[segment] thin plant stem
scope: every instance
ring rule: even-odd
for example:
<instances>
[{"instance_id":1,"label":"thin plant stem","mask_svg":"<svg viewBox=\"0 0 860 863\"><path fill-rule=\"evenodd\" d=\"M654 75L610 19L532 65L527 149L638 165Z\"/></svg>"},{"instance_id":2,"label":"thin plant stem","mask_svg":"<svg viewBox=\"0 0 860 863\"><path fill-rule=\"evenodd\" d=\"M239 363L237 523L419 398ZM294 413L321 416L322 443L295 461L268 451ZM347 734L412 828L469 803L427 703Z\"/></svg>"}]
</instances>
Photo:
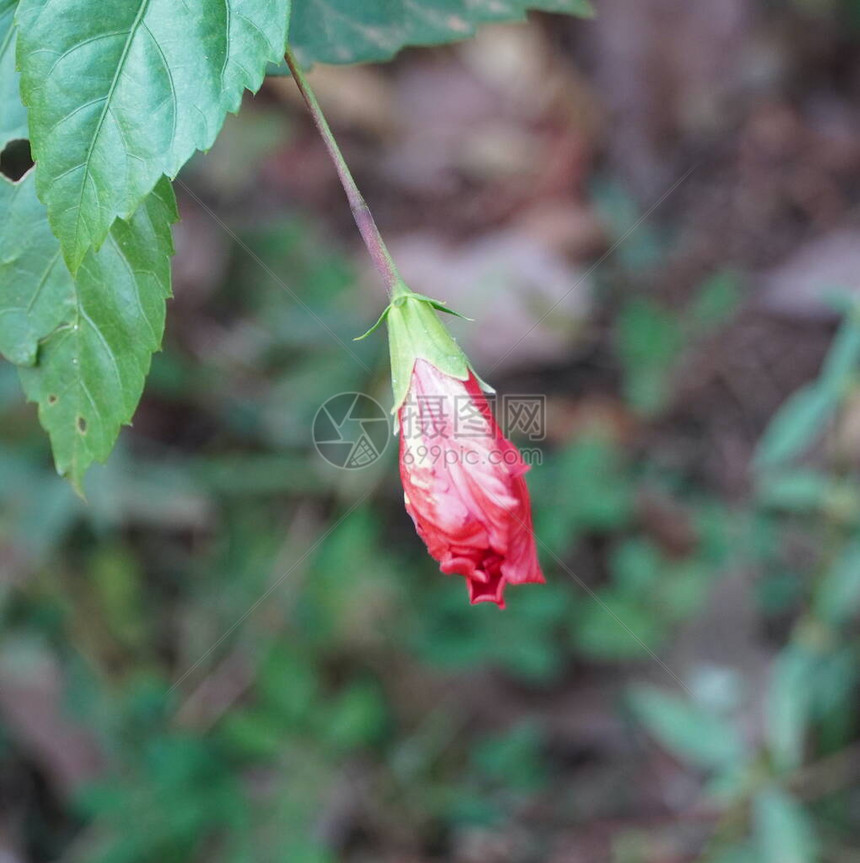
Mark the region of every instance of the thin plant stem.
<instances>
[{"instance_id":1,"label":"thin plant stem","mask_svg":"<svg viewBox=\"0 0 860 863\"><path fill-rule=\"evenodd\" d=\"M346 193L354 219L376 268L383 278L387 290L392 299L404 294L410 293L400 276L379 231L369 208L358 188L334 136L315 96L293 53L288 45L285 55L286 62L308 108L336 169L341 183Z\"/></svg>"}]
</instances>

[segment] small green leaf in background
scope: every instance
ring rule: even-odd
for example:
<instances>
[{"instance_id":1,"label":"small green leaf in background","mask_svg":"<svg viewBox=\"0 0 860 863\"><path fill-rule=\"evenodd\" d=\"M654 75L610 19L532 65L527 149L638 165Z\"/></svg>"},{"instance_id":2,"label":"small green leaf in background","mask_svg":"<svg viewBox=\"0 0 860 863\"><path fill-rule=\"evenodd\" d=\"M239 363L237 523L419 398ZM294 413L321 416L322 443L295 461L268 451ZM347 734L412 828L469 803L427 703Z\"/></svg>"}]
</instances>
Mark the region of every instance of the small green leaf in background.
<instances>
[{"instance_id":1,"label":"small green leaf in background","mask_svg":"<svg viewBox=\"0 0 860 863\"><path fill-rule=\"evenodd\" d=\"M144 576L138 560L124 544L106 544L95 549L90 561L91 587L97 607L112 637L124 648L137 651L143 649L150 637L151 618L147 614L147 607L143 586Z\"/></svg>"},{"instance_id":2,"label":"small green leaf in background","mask_svg":"<svg viewBox=\"0 0 860 863\"><path fill-rule=\"evenodd\" d=\"M652 270L664 262L668 249L667 238L646 217L638 202L623 183L605 179L598 179L593 186L594 201L601 223L605 225L608 238L612 240L615 251L613 256L622 270L639 276Z\"/></svg>"},{"instance_id":3,"label":"small green leaf in background","mask_svg":"<svg viewBox=\"0 0 860 863\"><path fill-rule=\"evenodd\" d=\"M851 644L834 649L829 649L822 653L816 675L812 706L814 720L819 723L820 741L824 747L828 730L841 729L841 740L855 728L856 714L853 705L855 690L860 672L857 666L855 649Z\"/></svg>"},{"instance_id":4,"label":"small green leaf in background","mask_svg":"<svg viewBox=\"0 0 860 863\"><path fill-rule=\"evenodd\" d=\"M461 669L486 664L502 669L511 676L532 684L557 679L564 668L564 647L558 636L560 627L570 619L575 587L562 582L546 585L546 590L521 593L511 598L510 609L514 613L505 615L494 614L495 609L486 607L470 607L462 603L462 585L455 583L428 580L429 592L422 597L420 619L408 622L408 635L422 660L443 669ZM430 569L420 569L422 578L430 574Z\"/></svg>"},{"instance_id":5,"label":"small green leaf in background","mask_svg":"<svg viewBox=\"0 0 860 863\"><path fill-rule=\"evenodd\" d=\"M80 514L80 502L66 483L57 483L55 474L39 461L24 457L16 450L0 448L0 543L16 540L29 558L39 562L55 552ZM3 378L10 377L16 389L16 398L20 401L20 386L17 373L13 366L0 362ZM15 590L14 582L8 578L0 587L0 605L7 593Z\"/></svg>"},{"instance_id":6,"label":"small green leaf in background","mask_svg":"<svg viewBox=\"0 0 860 863\"><path fill-rule=\"evenodd\" d=\"M165 300L170 294L171 223L177 219L175 200L169 182L162 180L130 222L116 221L108 241L98 253L88 252L75 283L60 261L67 283L64 292L72 294L72 314L40 344L37 365L21 369L22 384L29 400L39 403L39 420L50 436L58 473L66 475L79 490L84 473L93 461L106 459L123 424L129 422L141 396L152 353L160 347L165 317ZM19 184L15 194L32 198L19 209L31 217L34 230L41 232L46 262L55 259L59 247L44 234L30 174ZM57 295L64 295L57 285Z\"/></svg>"},{"instance_id":7,"label":"small green leaf in background","mask_svg":"<svg viewBox=\"0 0 860 863\"><path fill-rule=\"evenodd\" d=\"M130 218L163 175L173 177L196 149L210 148L228 112L238 110L244 89L256 90L262 82L267 63L281 59L285 47L289 0L231 0L221 3L176 3L171 0L135 0L95 5L88 0L22 0L18 12L18 61L23 99L29 108L30 137L37 168L37 190L71 271L75 274L90 246L99 249L116 217Z\"/></svg>"},{"instance_id":8,"label":"small green leaf in background","mask_svg":"<svg viewBox=\"0 0 860 863\"><path fill-rule=\"evenodd\" d=\"M570 629L572 643L576 650L590 657L605 661L613 661L642 658L660 647L667 634L666 624L653 610L642 603L638 597L610 588L600 591L587 603L580 603L577 607L577 613L572 615Z\"/></svg>"},{"instance_id":9,"label":"small green leaf in background","mask_svg":"<svg viewBox=\"0 0 860 863\"><path fill-rule=\"evenodd\" d=\"M270 711L277 714L281 731L289 731L303 727L320 697L318 675L310 654L289 645L276 645L267 656L260 669L258 684L260 699Z\"/></svg>"},{"instance_id":10,"label":"small green leaf in background","mask_svg":"<svg viewBox=\"0 0 860 863\"><path fill-rule=\"evenodd\" d=\"M17 0L0 0L0 151L12 140L28 138L26 110L21 102L19 90L19 78L15 64L16 31L13 25L13 19Z\"/></svg>"},{"instance_id":11,"label":"small green leaf in background","mask_svg":"<svg viewBox=\"0 0 860 863\"><path fill-rule=\"evenodd\" d=\"M823 365L819 379L820 385L838 397L845 396L848 383L857 370L857 366L860 361L860 309L849 309L844 321L837 332Z\"/></svg>"},{"instance_id":12,"label":"small green leaf in background","mask_svg":"<svg viewBox=\"0 0 860 863\"><path fill-rule=\"evenodd\" d=\"M634 714L665 748L684 761L705 769L727 768L737 764L744 755L744 746L735 728L725 718L677 696L669 695L654 687L641 685L633 688L629 696L629 704Z\"/></svg>"},{"instance_id":13,"label":"small green leaf in background","mask_svg":"<svg viewBox=\"0 0 860 863\"><path fill-rule=\"evenodd\" d=\"M822 432L838 404L838 395L815 383L804 387L797 391L784 403L770 423L760 441L756 453L756 464L761 467L770 467L787 461L803 452Z\"/></svg>"},{"instance_id":14,"label":"small green leaf in background","mask_svg":"<svg viewBox=\"0 0 860 863\"><path fill-rule=\"evenodd\" d=\"M622 310L618 321L616 334L618 355L623 365L625 393L632 407L644 416L653 416L664 407L670 390L671 375L678 357L684 345L684 335L679 317L666 310L650 299L640 298L629 302Z\"/></svg>"},{"instance_id":15,"label":"small green leaf in background","mask_svg":"<svg viewBox=\"0 0 860 863\"><path fill-rule=\"evenodd\" d=\"M657 547L647 539L639 537L622 541L612 550L610 564L613 576L613 582L625 593L639 595L646 599L659 583L661 576L665 573L666 563Z\"/></svg>"},{"instance_id":16,"label":"small green leaf in background","mask_svg":"<svg viewBox=\"0 0 860 863\"><path fill-rule=\"evenodd\" d=\"M845 623L857 614L860 603L860 540L856 540L847 546L822 580L817 589L815 605L817 614L825 621L834 626Z\"/></svg>"},{"instance_id":17,"label":"small green leaf in background","mask_svg":"<svg viewBox=\"0 0 860 863\"><path fill-rule=\"evenodd\" d=\"M324 716L318 720L323 736L334 751L342 754L358 748L370 745L380 740L387 721L387 707L379 687L370 680L357 680L342 692L327 701Z\"/></svg>"},{"instance_id":18,"label":"small green leaf in background","mask_svg":"<svg viewBox=\"0 0 860 863\"><path fill-rule=\"evenodd\" d=\"M228 713L222 721L219 730L227 746L238 756L252 759L269 760L275 758L284 747L286 734L282 723L275 713L257 708L241 708Z\"/></svg>"},{"instance_id":19,"label":"small green leaf in background","mask_svg":"<svg viewBox=\"0 0 860 863\"><path fill-rule=\"evenodd\" d=\"M291 45L302 63L322 62L338 64L388 60L405 46L438 44L461 40L473 35L477 26L483 23L523 20L529 9L591 17L593 10L588 0L471 0L467 3L456 0L304 0L297 0L294 5L289 36ZM273 72L284 73L283 66Z\"/></svg>"},{"instance_id":20,"label":"small green leaf in background","mask_svg":"<svg viewBox=\"0 0 860 863\"><path fill-rule=\"evenodd\" d=\"M728 270L722 270L709 277L700 285L685 314L692 329L702 334L706 334L727 321L735 314L741 302L742 294L738 274Z\"/></svg>"},{"instance_id":21,"label":"small green leaf in background","mask_svg":"<svg viewBox=\"0 0 860 863\"><path fill-rule=\"evenodd\" d=\"M768 747L774 764L781 772L801 767L808 746L824 745L829 732L842 741L855 724L855 713L852 706L858 674L853 647L837 649L821 639L822 633L820 623L816 621L801 628L798 636L778 656L771 678L766 704L766 723Z\"/></svg>"},{"instance_id":22,"label":"small green leaf in background","mask_svg":"<svg viewBox=\"0 0 860 863\"><path fill-rule=\"evenodd\" d=\"M545 785L547 776L546 759L542 751L544 742L540 727L534 722L524 720L503 733L484 739L477 744L471 754L471 758L476 768L485 779L497 784L506 790L525 792L538 790Z\"/></svg>"},{"instance_id":23,"label":"small green leaf in background","mask_svg":"<svg viewBox=\"0 0 860 863\"><path fill-rule=\"evenodd\" d=\"M574 545L584 531L607 532L618 529L629 523L634 509L633 484L626 471L622 454L613 441L594 436L577 440L560 453L552 455L543 469L530 475L530 486L534 492L536 532L554 553L563 554Z\"/></svg>"},{"instance_id":24,"label":"small green leaf in background","mask_svg":"<svg viewBox=\"0 0 860 863\"><path fill-rule=\"evenodd\" d=\"M788 472L771 473L763 475L758 483L757 494L760 502L763 506L786 512L808 512L817 510L824 504L833 487L833 479L823 472L799 469Z\"/></svg>"},{"instance_id":25,"label":"small green leaf in background","mask_svg":"<svg viewBox=\"0 0 860 863\"><path fill-rule=\"evenodd\" d=\"M771 468L802 454L820 435L834 414L846 392L860 360L860 323L856 310L847 315L833 342L818 379L795 392L779 410L768 426L758 445L754 462L761 468Z\"/></svg>"},{"instance_id":26,"label":"small green leaf in background","mask_svg":"<svg viewBox=\"0 0 860 863\"><path fill-rule=\"evenodd\" d=\"M806 811L795 799L783 791L776 788L770 788L759 793L754 800L753 811L754 829L759 851L758 860L762 863L812 863L816 860L814 835L812 825Z\"/></svg>"},{"instance_id":27,"label":"small green leaf in background","mask_svg":"<svg viewBox=\"0 0 860 863\"><path fill-rule=\"evenodd\" d=\"M782 770L793 769L802 763L807 725L810 718L812 689L817 671L817 657L801 645L791 645L779 655L775 663L768 690L766 705L766 719L768 742L771 755L777 767Z\"/></svg>"}]
</instances>

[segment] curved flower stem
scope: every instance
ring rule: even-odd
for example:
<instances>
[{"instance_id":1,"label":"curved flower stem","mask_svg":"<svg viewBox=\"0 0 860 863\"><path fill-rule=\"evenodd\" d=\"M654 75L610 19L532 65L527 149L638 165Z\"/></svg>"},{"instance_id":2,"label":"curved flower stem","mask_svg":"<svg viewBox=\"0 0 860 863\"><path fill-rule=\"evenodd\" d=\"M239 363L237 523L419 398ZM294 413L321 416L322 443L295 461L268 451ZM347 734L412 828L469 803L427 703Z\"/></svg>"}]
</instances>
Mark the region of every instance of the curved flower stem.
<instances>
[{"instance_id":1,"label":"curved flower stem","mask_svg":"<svg viewBox=\"0 0 860 863\"><path fill-rule=\"evenodd\" d=\"M376 268L383 277L387 290L392 299L411 293L401 278L377 227L371 212L356 184L318 102L289 46L287 46L285 56L286 62L309 110L337 171L341 183L346 193L353 216Z\"/></svg>"}]
</instances>

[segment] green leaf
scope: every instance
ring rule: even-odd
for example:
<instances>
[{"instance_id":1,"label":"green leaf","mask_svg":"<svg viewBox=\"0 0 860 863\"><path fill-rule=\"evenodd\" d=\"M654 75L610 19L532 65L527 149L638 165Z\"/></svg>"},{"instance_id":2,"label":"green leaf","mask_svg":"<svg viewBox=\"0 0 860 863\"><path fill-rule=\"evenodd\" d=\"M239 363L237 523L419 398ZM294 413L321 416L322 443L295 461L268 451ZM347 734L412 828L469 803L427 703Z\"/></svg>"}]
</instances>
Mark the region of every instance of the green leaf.
<instances>
[{"instance_id":1,"label":"green leaf","mask_svg":"<svg viewBox=\"0 0 860 863\"><path fill-rule=\"evenodd\" d=\"M855 309L848 313L835 337L822 367L819 380L822 387L832 392L835 399L844 396L852 375L857 371L857 365L860 360L860 311Z\"/></svg>"},{"instance_id":2,"label":"green leaf","mask_svg":"<svg viewBox=\"0 0 860 863\"><path fill-rule=\"evenodd\" d=\"M538 724L532 721L521 721L503 733L485 737L477 743L471 753L471 759L477 772L485 779L500 785L508 791L531 793L538 791L546 786L547 774L543 735Z\"/></svg>"},{"instance_id":3,"label":"green leaf","mask_svg":"<svg viewBox=\"0 0 860 863\"><path fill-rule=\"evenodd\" d=\"M21 102L19 90L19 77L15 67L16 30L12 24L17 0L0 0L0 151L4 148L9 141L28 138L26 110Z\"/></svg>"},{"instance_id":4,"label":"green leaf","mask_svg":"<svg viewBox=\"0 0 860 863\"><path fill-rule=\"evenodd\" d=\"M812 863L816 858L813 828L806 812L793 797L778 789L770 788L759 793L754 800L753 812L756 838L759 849L758 859L763 863Z\"/></svg>"},{"instance_id":5,"label":"green leaf","mask_svg":"<svg viewBox=\"0 0 860 863\"><path fill-rule=\"evenodd\" d=\"M798 469L790 472L766 473L759 480L757 496L763 506L785 512L812 512L822 507L833 490L834 484L830 476L820 471Z\"/></svg>"},{"instance_id":6,"label":"green leaf","mask_svg":"<svg viewBox=\"0 0 860 863\"><path fill-rule=\"evenodd\" d=\"M28 107L38 195L47 206L49 220L72 272L76 272L89 248L101 246L117 216L128 220L163 175L173 177L196 149L210 148L228 111L238 111L244 87L255 91L261 84L266 64L283 56L290 0L225 0L216 4L197 0L129 0L99 4L84 0L22 0L18 12L18 62L21 69L23 98Z\"/></svg>"},{"instance_id":7,"label":"green leaf","mask_svg":"<svg viewBox=\"0 0 860 863\"><path fill-rule=\"evenodd\" d=\"M587 436L552 457L545 470L536 472L529 485L534 486L535 518L539 534L555 553L563 554L575 544L582 533L589 531L600 533L622 530L628 525L634 509L633 488L620 453L610 440ZM571 487L577 489L577 495L570 494Z\"/></svg>"},{"instance_id":8,"label":"green leaf","mask_svg":"<svg viewBox=\"0 0 860 863\"><path fill-rule=\"evenodd\" d=\"M605 589L595 595L599 601L586 605L572 621L571 630L572 641L577 651L600 660L619 660L638 659L659 648L666 636L666 626L653 610L649 608L636 597L629 597L617 590Z\"/></svg>"},{"instance_id":9,"label":"green leaf","mask_svg":"<svg viewBox=\"0 0 860 863\"><path fill-rule=\"evenodd\" d=\"M699 335L707 334L727 321L734 315L740 305L743 296L739 276L730 270L722 270L711 276L702 283L687 310L686 315L693 330Z\"/></svg>"},{"instance_id":10,"label":"green leaf","mask_svg":"<svg viewBox=\"0 0 860 863\"><path fill-rule=\"evenodd\" d=\"M663 409L669 399L671 376L676 370L678 359L684 347L684 334L679 317L648 298L636 298L625 305L618 319L616 331L617 352L623 366L625 395L635 411L647 417L653 416Z\"/></svg>"},{"instance_id":11,"label":"green leaf","mask_svg":"<svg viewBox=\"0 0 860 863\"><path fill-rule=\"evenodd\" d=\"M837 406L837 398L833 392L816 384L812 384L798 390L784 403L768 426L757 447L755 462L758 467L773 467L802 453L818 437Z\"/></svg>"},{"instance_id":12,"label":"green leaf","mask_svg":"<svg viewBox=\"0 0 860 863\"><path fill-rule=\"evenodd\" d=\"M815 605L818 615L832 625L837 626L845 623L855 615L860 607L860 540L856 540L847 547L822 580L816 593Z\"/></svg>"},{"instance_id":13,"label":"green leaf","mask_svg":"<svg viewBox=\"0 0 860 863\"><path fill-rule=\"evenodd\" d=\"M20 365L33 365L36 359L38 343L72 316L75 305L72 279L61 258L58 245L47 222L44 206L37 200L32 170L17 184L0 178L0 352L13 363Z\"/></svg>"},{"instance_id":14,"label":"green leaf","mask_svg":"<svg viewBox=\"0 0 860 863\"><path fill-rule=\"evenodd\" d=\"M754 459L759 467L770 467L799 455L817 439L836 410L848 389L860 358L860 324L857 311L848 314L834 339L818 379L794 393L779 410L762 437Z\"/></svg>"},{"instance_id":15,"label":"green leaf","mask_svg":"<svg viewBox=\"0 0 860 863\"><path fill-rule=\"evenodd\" d=\"M615 585L627 595L640 597L646 602L660 584L661 578L665 577L667 566L658 548L649 540L642 538L631 538L623 541L610 551L610 567Z\"/></svg>"},{"instance_id":16,"label":"green leaf","mask_svg":"<svg viewBox=\"0 0 860 863\"><path fill-rule=\"evenodd\" d=\"M431 45L461 40L473 35L477 26L486 22L523 20L530 9L591 17L593 9L587 0L441 0L306 0L295 4L290 29L290 43L302 63L322 62L339 64L388 60L407 45ZM282 66L272 72L283 74Z\"/></svg>"},{"instance_id":17,"label":"green leaf","mask_svg":"<svg viewBox=\"0 0 860 863\"><path fill-rule=\"evenodd\" d=\"M805 737L810 716L812 696L818 670L818 657L807 650L801 645L791 645L780 654L774 665L766 702L766 722L769 748L774 761L781 770L789 770L797 767L802 763Z\"/></svg>"},{"instance_id":18,"label":"green leaf","mask_svg":"<svg viewBox=\"0 0 860 863\"><path fill-rule=\"evenodd\" d=\"M706 769L723 768L737 764L743 756L743 745L734 727L721 717L710 711L675 696L668 695L651 686L636 686L630 694L630 704L636 716L663 745L680 759Z\"/></svg>"},{"instance_id":19,"label":"green leaf","mask_svg":"<svg viewBox=\"0 0 860 863\"><path fill-rule=\"evenodd\" d=\"M170 294L171 223L178 217L170 183L163 178L129 222L117 220L100 252L88 252L74 281L61 261L54 272L65 274L65 305L71 296L71 310L64 322L40 342L35 366L21 369L21 378L27 398L38 403L40 420L50 437L58 473L68 476L78 490L85 471L95 461L107 458L122 425L130 420L141 395L152 352L159 348L164 327L165 301ZM25 208L34 231L45 232L30 178L18 186L18 194L32 196ZM56 240L51 250L46 238L42 239L47 261L59 254ZM58 295L63 294L59 282L52 286Z\"/></svg>"},{"instance_id":20,"label":"green leaf","mask_svg":"<svg viewBox=\"0 0 860 863\"><path fill-rule=\"evenodd\" d=\"M247 758L273 759L284 746L285 732L277 716L260 709L248 708L229 711L220 725L220 736L230 748L236 750Z\"/></svg>"},{"instance_id":21,"label":"green leaf","mask_svg":"<svg viewBox=\"0 0 860 863\"><path fill-rule=\"evenodd\" d=\"M344 753L360 747L370 745L382 736L387 718L385 702L376 686L367 681L356 680L342 692L328 700L324 714L317 720L320 732L334 751Z\"/></svg>"}]
</instances>

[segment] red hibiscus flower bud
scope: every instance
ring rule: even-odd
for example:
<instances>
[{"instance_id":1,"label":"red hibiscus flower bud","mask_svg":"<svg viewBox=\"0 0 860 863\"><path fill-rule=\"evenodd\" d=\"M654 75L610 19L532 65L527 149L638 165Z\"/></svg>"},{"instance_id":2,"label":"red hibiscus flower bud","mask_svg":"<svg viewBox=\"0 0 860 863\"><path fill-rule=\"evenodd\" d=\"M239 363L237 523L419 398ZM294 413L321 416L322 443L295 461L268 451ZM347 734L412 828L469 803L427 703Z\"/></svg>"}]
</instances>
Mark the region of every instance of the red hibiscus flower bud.
<instances>
[{"instance_id":1,"label":"red hibiscus flower bud","mask_svg":"<svg viewBox=\"0 0 860 863\"><path fill-rule=\"evenodd\" d=\"M420 535L445 574L461 574L466 578L471 602L491 601L504 608L504 585L544 581L537 558L531 520L530 502L524 476L527 469L516 447L503 436L492 415L487 400L471 371L465 382L445 374L424 359L416 359L406 400L399 410L400 436L400 468L406 507Z\"/></svg>"},{"instance_id":2,"label":"red hibiscus flower bud","mask_svg":"<svg viewBox=\"0 0 860 863\"><path fill-rule=\"evenodd\" d=\"M464 575L472 603L488 601L504 607L504 585L544 581L537 558L529 497L524 475L528 469L516 447L504 437L494 419L485 395L467 360L435 315L439 304L413 294L392 303L385 317L390 331L396 412L400 430L400 468L406 507L428 549L444 573Z\"/></svg>"}]
</instances>

